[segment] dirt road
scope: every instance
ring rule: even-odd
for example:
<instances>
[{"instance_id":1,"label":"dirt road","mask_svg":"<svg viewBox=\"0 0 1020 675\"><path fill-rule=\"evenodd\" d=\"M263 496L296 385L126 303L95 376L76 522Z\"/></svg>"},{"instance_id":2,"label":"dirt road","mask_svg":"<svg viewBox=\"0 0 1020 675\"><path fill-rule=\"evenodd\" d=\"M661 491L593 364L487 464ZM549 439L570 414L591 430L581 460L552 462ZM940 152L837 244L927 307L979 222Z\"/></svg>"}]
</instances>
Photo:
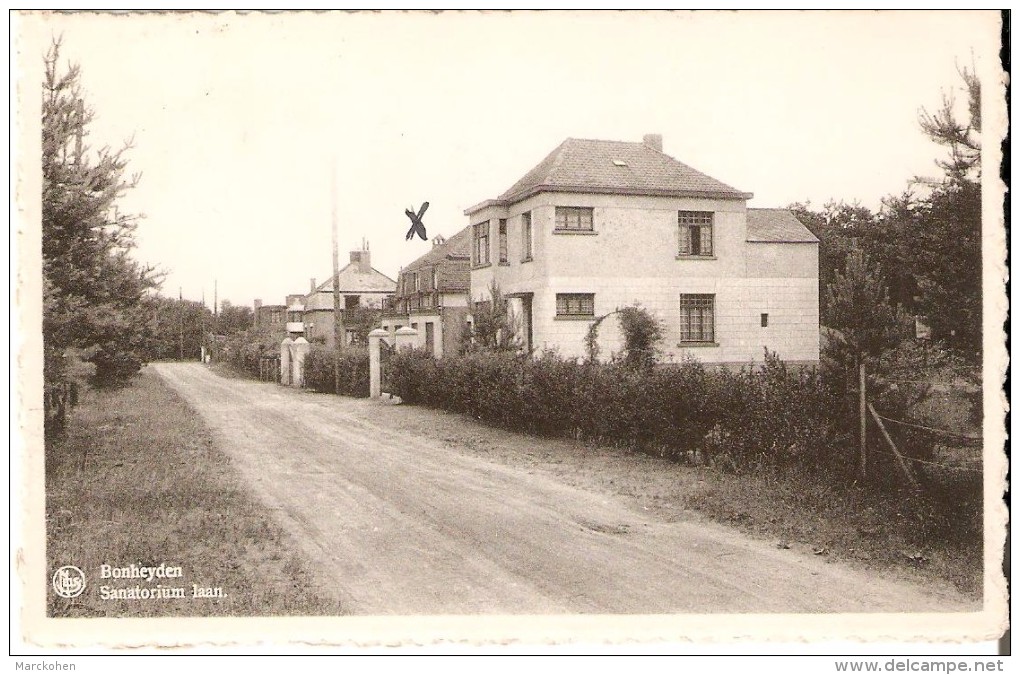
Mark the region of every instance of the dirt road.
<instances>
[{"instance_id":1,"label":"dirt road","mask_svg":"<svg viewBox=\"0 0 1020 675\"><path fill-rule=\"evenodd\" d=\"M156 364L151 366L197 410L253 489L291 534L327 590L334 592L345 610L355 614L456 614L800 612L960 611L975 605L949 590L935 590L882 578L751 539L727 529L694 520L671 523L613 494L570 486L544 473L490 461L463 452L439 434L424 434L389 422L412 409L377 402L314 394L269 384L219 377L200 364ZM414 409L417 417L433 416L436 424L457 425L458 417ZM527 438L536 448L549 441Z\"/></svg>"}]
</instances>

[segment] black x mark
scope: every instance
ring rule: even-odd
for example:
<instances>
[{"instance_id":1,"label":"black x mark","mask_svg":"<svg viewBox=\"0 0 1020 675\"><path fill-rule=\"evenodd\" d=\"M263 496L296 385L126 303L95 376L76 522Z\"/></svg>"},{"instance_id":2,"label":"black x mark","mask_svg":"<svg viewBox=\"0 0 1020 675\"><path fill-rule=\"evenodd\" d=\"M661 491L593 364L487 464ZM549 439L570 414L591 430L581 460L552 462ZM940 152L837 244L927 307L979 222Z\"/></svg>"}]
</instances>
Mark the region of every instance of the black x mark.
<instances>
[{"instance_id":1,"label":"black x mark","mask_svg":"<svg viewBox=\"0 0 1020 675\"><path fill-rule=\"evenodd\" d=\"M427 240L427 235L425 227L421 219L429 206L429 202L425 201L416 215L411 209L405 209L405 213L410 219L412 224L406 235L405 240L411 240L416 233L422 240Z\"/></svg>"}]
</instances>

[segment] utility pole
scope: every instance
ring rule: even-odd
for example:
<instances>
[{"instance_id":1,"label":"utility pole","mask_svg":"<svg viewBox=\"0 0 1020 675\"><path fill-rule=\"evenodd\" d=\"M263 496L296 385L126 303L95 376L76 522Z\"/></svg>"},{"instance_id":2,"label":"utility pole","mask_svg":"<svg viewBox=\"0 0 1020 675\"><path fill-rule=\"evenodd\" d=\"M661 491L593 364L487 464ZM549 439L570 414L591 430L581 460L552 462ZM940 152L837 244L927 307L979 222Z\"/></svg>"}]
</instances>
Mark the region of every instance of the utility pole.
<instances>
[{"instance_id":1,"label":"utility pole","mask_svg":"<svg viewBox=\"0 0 1020 675\"><path fill-rule=\"evenodd\" d=\"M204 287L202 288L201 319L201 343L200 356L204 365L207 347L207 340L206 325L205 321L206 317L205 312L207 308L206 303L206 298L204 292Z\"/></svg>"},{"instance_id":2,"label":"utility pole","mask_svg":"<svg viewBox=\"0 0 1020 675\"><path fill-rule=\"evenodd\" d=\"M331 157L330 176L332 245L333 287L334 329L334 352L333 359L335 392L340 393L339 351L342 345L343 327L340 306L338 238L336 179L336 170L335 159Z\"/></svg>"},{"instance_id":3,"label":"utility pole","mask_svg":"<svg viewBox=\"0 0 1020 675\"><path fill-rule=\"evenodd\" d=\"M178 356L179 360L183 360L184 346L184 339L183 335L184 331L184 309L182 287L179 287L178 321L179 333L179 354Z\"/></svg>"},{"instance_id":4,"label":"utility pole","mask_svg":"<svg viewBox=\"0 0 1020 675\"><path fill-rule=\"evenodd\" d=\"M217 335L219 331L218 320L218 280L214 279L214 310L213 333Z\"/></svg>"}]
</instances>

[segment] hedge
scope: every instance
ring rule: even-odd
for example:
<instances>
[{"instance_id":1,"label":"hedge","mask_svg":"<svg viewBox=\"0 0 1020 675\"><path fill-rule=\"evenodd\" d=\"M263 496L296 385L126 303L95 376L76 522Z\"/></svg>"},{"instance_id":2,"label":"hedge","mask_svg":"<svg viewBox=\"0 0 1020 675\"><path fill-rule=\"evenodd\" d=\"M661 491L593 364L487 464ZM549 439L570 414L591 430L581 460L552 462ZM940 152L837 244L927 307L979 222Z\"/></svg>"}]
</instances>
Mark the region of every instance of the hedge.
<instances>
[{"instance_id":1,"label":"hedge","mask_svg":"<svg viewBox=\"0 0 1020 675\"><path fill-rule=\"evenodd\" d=\"M228 338L223 350L223 356L233 367L256 379L260 376L260 362L262 358L272 356L279 357L282 337L267 330L258 328L253 328L233 335Z\"/></svg>"},{"instance_id":2,"label":"hedge","mask_svg":"<svg viewBox=\"0 0 1020 675\"><path fill-rule=\"evenodd\" d=\"M304 364L305 387L322 393L336 393L336 382L334 374L334 359L339 360L340 382L340 394L349 396L367 398L369 394L369 357L367 348L359 347L349 347L339 352L332 351L321 345L313 344L306 356Z\"/></svg>"},{"instance_id":3,"label":"hedge","mask_svg":"<svg viewBox=\"0 0 1020 675\"><path fill-rule=\"evenodd\" d=\"M814 370L792 370L773 354L767 354L763 363L736 370L709 369L694 360L638 371L619 363L601 364L567 360L550 353L535 359L507 353L477 353L436 359L425 352L408 350L392 355L386 369L386 387L405 402L469 414L487 423L546 436L565 436L621 445L672 458L709 461L737 471L764 464L830 464L841 433L826 415L837 406Z\"/></svg>"}]
</instances>

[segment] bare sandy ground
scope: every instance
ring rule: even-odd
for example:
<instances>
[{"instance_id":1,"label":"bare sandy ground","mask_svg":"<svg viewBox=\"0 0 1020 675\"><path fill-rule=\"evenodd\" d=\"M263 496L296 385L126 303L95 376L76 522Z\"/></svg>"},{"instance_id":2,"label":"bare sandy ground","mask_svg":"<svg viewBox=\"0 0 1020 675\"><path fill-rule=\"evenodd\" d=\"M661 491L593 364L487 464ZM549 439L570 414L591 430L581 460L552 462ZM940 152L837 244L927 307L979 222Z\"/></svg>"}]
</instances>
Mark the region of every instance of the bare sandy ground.
<instances>
[{"instance_id":1,"label":"bare sandy ground","mask_svg":"<svg viewBox=\"0 0 1020 675\"><path fill-rule=\"evenodd\" d=\"M220 377L198 363L151 366L196 409L253 490L291 535L328 593L333 593L345 611L355 614L420 614L669 613L975 611L980 605L949 589L909 583L828 562L796 550L785 550L674 510L649 507L618 456L592 453L582 478L557 475L556 450L563 442L486 430L460 417L424 409L310 393L269 384Z\"/></svg>"}]
</instances>

